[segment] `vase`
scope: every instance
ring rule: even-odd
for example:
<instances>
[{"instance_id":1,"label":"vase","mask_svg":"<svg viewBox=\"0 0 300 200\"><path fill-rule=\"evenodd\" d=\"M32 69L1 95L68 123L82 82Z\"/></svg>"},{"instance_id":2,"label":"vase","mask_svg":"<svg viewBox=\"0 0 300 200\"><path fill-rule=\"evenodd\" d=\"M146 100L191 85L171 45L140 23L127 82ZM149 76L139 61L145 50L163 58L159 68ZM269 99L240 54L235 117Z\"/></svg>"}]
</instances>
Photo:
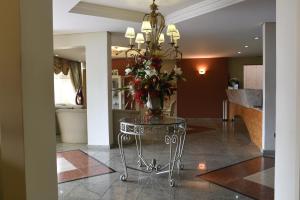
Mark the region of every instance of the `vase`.
<instances>
[{"instance_id":1,"label":"vase","mask_svg":"<svg viewBox=\"0 0 300 200\"><path fill-rule=\"evenodd\" d=\"M146 104L147 110L145 114L146 114L146 116L154 117L158 117L162 115L162 111L161 100L159 96L152 96L148 93L147 103Z\"/></svg>"}]
</instances>

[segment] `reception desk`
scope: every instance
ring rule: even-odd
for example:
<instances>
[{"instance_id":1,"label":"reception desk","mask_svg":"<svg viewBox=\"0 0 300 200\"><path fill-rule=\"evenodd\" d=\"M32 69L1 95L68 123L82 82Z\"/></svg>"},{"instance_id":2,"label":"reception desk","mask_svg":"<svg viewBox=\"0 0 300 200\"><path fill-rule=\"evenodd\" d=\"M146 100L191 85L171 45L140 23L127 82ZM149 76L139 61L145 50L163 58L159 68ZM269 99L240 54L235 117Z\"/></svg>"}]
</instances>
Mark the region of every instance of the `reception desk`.
<instances>
[{"instance_id":1,"label":"reception desk","mask_svg":"<svg viewBox=\"0 0 300 200\"><path fill-rule=\"evenodd\" d=\"M230 120L234 120L235 117L238 116L242 118L246 126L250 136L251 140L257 147L262 148L262 103L263 99L262 98L262 90L256 90L247 89L243 90L226 90L229 102L229 111L228 116Z\"/></svg>"}]
</instances>

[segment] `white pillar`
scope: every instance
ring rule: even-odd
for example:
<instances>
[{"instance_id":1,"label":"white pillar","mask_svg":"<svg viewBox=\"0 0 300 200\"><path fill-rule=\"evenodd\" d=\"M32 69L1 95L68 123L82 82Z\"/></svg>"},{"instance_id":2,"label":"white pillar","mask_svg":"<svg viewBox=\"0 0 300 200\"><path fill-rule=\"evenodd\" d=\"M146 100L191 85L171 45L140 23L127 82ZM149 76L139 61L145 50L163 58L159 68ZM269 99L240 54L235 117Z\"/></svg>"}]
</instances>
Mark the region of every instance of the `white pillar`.
<instances>
[{"instance_id":1,"label":"white pillar","mask_svg":"<svg viewBox=\"0 0 300 200\"><path fill-rule=\"evenodd\" d=\"M86 70L87 86L87 109L88 131L88 145L99 145L108 146L113 143L112 132L112 106L111 77L111 55L110 34L106 32L102 33L100 38L98 35L89 38L86 47L86 62L87 66Z\"/></svg>"},{"instance_id":2,"label":"white pillar","mask_svg":"<svg viewBox=\"0 0 300 200\"><path fill-rule=\"evenodd\" d=\"M111 145L113 141L112 130L112 113L111 72L111 40L109 32L100 32L96 33L89 33L65 35L56 35L54 38L54 49L60 49L76 47L85 47L86 52L86 64L87 98L88 145L96 145L107 146Z\"/></svg>"},{"instance_id":3,"label":"white pillar","mask_svg":"<svg viewBox=\"0 0 300 200\"><path fill-rule=\"evenodd\" d=\"M53 87L53 51L52 42L53 38L52 21L52 0L12 0L1 2L0 10L0 22L3 26L0 32L1 44L0 49L1 61L0 86L1 96L0 100L1 150L1 180L0 199L41 200L57 200L56 148L55 121Z\"/></svg>"},{"instance_id":4,"label":"white pillar","mask_svg":"<svg viewBox=\"0 0 300 200\"><path fill-rule=\"evenodd\" d=\"M268 22L263 24L263 67L264 71L263 86L263 134L262 143L263 141L262 148L264 153L268 154L274 152L275 148L275 136L276 110L276 22Z\"/></svg>"},{"instance_id":5,"label":"white pillar","mask_svg":"<svg viewBox=\"0 0 300 200\"><path fill-rule=\"evenodd\" d=\"M22 66L23 118L25 153L26 188L28 200L53 199L57 199L57 183L56 160L56 143L55 122L53 66L53 39L52 16L52 1L50 0L42 1L36 0L21 1L21 36Z\"/></svg>"},{"instance_id":6,"label":"white pillar","mask_svg":"<svg viewBox=\"0 0 300 200\"><path fill-rule=\"evenodd\" d=\"M277 0L277 73L276 107L276 143L275 176L275 200L299 200L300 196L299 185L300 177L300 20L300 0Z\"/></svg>"}]
</instances>

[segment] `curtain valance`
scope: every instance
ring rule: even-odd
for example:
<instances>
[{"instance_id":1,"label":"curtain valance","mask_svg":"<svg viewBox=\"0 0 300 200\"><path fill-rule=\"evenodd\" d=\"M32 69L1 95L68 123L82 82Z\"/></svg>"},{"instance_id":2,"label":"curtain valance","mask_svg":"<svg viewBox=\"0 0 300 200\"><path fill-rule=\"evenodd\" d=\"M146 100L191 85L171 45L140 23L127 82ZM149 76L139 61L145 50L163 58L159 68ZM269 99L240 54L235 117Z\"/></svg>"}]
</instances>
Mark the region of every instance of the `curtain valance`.
<instances>
[{"instance_id":1,"label":"curtain valance","mask_svg":"<svg viewBox=\"0 0 300 200\"><path fill-rule=\"evenodd\" d=\"M80 62L73 61L62 58L56 57L54 57L54 73L57 74L61 73L61 72L65 75L67 75L68 74L71 67L72 66L80 66Z\"/></svg>"}]
</instances>

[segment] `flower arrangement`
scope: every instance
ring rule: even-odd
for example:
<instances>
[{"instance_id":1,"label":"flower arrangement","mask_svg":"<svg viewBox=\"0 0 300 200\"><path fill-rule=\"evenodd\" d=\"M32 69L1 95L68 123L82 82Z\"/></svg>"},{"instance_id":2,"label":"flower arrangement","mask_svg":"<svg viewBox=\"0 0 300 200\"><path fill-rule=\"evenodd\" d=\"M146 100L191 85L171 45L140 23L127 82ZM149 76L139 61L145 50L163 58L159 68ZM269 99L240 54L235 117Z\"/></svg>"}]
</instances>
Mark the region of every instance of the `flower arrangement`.
<instances>
[{"instance_id":1,"label":"flower arrangement","mask_svg":"<svg viewBox=\"0 0 300 200\"><path fill-rule=\"evenodd\" d=\"M162 64L162 58L155 56L151 57L141 56L136 56L134 64L127 66L125 70L126 75L132 78L127 88L132 96L134 101L140 105L148 107L148 114L153 115L159 115L163 107L164 100L174 94L174 91L176 91L175 82L173 81L180 80L184 80L182 75L183 73L181 69L175 65L174 69L170 72L161 72Z\"/></svg>"},{"instance_id":2,"label":"flower arrangement","mask_svg":"<svg viewBox=\"0 0 300 200\"><path fill-rule=\"evenodd\" d=\"M240 84L239 80L236 78L231 78L228 82L228 87L234 89L238 89Z\"/></svg>"}]
</instances>

